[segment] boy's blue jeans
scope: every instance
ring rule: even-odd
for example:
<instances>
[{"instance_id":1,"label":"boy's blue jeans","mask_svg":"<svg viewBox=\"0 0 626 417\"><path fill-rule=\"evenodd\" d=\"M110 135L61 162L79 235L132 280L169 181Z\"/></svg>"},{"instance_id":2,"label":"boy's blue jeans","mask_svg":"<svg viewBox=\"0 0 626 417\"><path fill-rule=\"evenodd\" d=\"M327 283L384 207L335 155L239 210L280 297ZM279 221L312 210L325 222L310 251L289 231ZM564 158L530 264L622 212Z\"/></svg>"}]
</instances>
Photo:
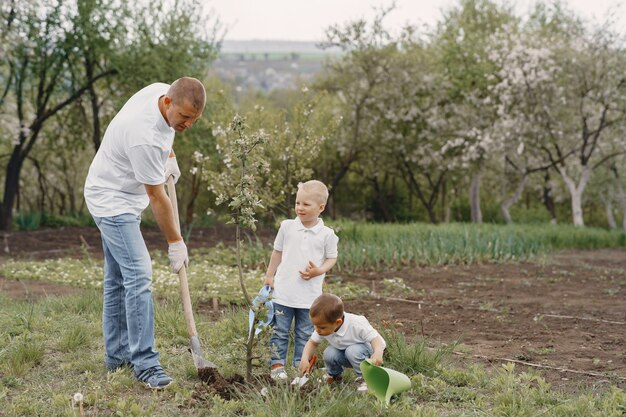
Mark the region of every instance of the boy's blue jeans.
<instances>
[{"instance_id":1,"label":"boy's blue jeans","mask_svg":"<svg viewBox=\"0 0 626 417\"><path fill-rule=\"evenodd\" d=\"M361 362L373 354L373 350L370 344L361 343L348 346L344 351L331 346L326 348L323 354L327 374L333 376L337 376L343 373L344 368L353 368L359 378L362 375L360 367Z\"/></svg>"},{"instance_id":2,"label":"boy's blue jeans","mask_svg":"<svg viewBox=\"0 0 626 417\"><path fill-rule=\"evenodd\" d=\"M295 308L274 303L273 333L270 337L270 347L272 352L271 361L271 365L280 364L285 365L287 354L291 324L294 320L294 334L295 342L293 362L293 367L298 367L301 359L303 350L313 331L313 326L310 321L309 314L309 309Z\"/></svg>"},{"instance_id":3,"label":"boy's blue jeans","mask_svg":"<svg viewBox=\"0 0 626 417\"><path fill-rule=\"evenodd\" d=\"M132 364L136 373L159 364L159 354L154 349L154 310L151 289L152 276L151 259L140 230L141 217L127 213L110 217L93 217L101 233L104 255L104 297L102 323L105 348L105 361L108 368L112 369L128 363Z\"/></svg>"}]
</instances>

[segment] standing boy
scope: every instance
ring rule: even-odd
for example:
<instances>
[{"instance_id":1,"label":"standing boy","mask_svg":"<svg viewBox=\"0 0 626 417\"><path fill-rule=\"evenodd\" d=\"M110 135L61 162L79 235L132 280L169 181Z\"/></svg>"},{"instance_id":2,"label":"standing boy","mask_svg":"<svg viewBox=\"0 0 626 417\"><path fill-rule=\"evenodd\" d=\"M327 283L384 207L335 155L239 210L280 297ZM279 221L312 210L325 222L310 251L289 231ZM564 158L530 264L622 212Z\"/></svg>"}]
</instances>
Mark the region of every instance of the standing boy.
<instances>
[{"instance_id":1,"label":"standing boy","mask_svg":"<svg viewBox=\"0 0 626 417\"><path fill-rule=\"evenodd\" d=\"M314 329L309 318L309 309L312 303L322 292L322 287L325 274L336 264L338 238L332 229L326 227L319 216L324 210L328 197L327 187L320 181L312 180L298 185L295 209L297 217L282 222L274 243L274 247L264 283L274 287L273 299L274 309L274 331L270 338L272 378L282 380L288 379L285 368L291 324L294 322L294 332L295 340L293 366L298 368L304 347Z\"/></svg>"},{"instance_id":2,"label":"standing boy","mask_svg":"<svg viewBox=\"0 0 626 417\"><path fill-rule=\"evenodd\" d=\"M315 329L304 349L299 368L300 373L305 375L309 370L309 361L318 346L325 339L331 345L325 349L323 355L327 373L325 377L328 383L341 381L344 368L353 368L357 376L357 391L362 392L367 391L367 384L363 381L360 366L362 361L369 357L374 365L382 364L384 351L386 344L384 340L364 316L344 312L343 301L335 295L326 293L318 297L313 303L310 309L310 319Z\"/></svg>"},{"instance_id":3,"label":"standing boy","mask_svg":"<svg viewBox=\"0 0 626 417\"><path fill-rule=\"evenodd\" d=\"M162 83L151 84L132 96L113 119L107 128L101 145L90 167L84 190L86 203L101 233L104 256L104 297L102 322L105 347L105 364L110 371L123 366L133 367L136 378L151 389L162 389L173 381L160 366L159 354L154 347L154 313L151 289L152 275L151 260L140 230L141 213L150 204L155 218L169 244L168 255L172 269L177 273L188 260L187 248L175 224L172 206L164 188L164 181L172 174L176 181L180 174L172 149L175 133L185 131L199 118L205 106L206 94L201 81L184 76L170 85Z\"/></svg>"}]
</instances>

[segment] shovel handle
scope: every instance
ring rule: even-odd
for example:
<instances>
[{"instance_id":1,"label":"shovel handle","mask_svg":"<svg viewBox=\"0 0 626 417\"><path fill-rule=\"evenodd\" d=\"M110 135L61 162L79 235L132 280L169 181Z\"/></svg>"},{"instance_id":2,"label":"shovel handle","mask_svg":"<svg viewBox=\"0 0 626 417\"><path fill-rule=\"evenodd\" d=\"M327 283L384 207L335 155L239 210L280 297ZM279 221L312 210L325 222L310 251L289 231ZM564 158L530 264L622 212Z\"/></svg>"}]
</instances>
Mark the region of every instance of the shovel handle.
<instances>
[{"instance_id":1,"label":"shovel handle","mask_svg":"<svg viewBox=\"0 0 626 417\"><path fill-rule=\"evenodd\" d=\"M178 271L179 278L181 299L183 304L183 309L189 335L191 337L197 336L197 332L194 319L188 283L186 269L183 263L182 268ZM170 176L167 181L168 194L172 206L175 226L180 235L180 226L177 201L175 186L173 176Z\"/></svg>"},{"instance_id":2,"label":"shovel handle","mask_svg":"<svg viewBox=\"0 0 626 417\"><path fill-rule=\"evenodd\" d=\"M310 360L309 363L309 368L308 373L309 373L313 370L313 366L314 366L317 359L317 355L313 355Z\"/></svg>"}]
</instances>

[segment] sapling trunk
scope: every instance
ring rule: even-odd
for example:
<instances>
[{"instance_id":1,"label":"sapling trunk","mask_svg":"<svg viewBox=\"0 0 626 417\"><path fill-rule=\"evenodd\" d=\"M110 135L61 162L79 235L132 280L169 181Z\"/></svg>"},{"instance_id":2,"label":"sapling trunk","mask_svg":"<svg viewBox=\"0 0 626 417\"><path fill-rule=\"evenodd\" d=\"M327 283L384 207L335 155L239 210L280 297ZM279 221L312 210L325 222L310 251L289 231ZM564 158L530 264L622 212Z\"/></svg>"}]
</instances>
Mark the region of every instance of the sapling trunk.
<instances>
[{"instance_id":1,"label":"sapling trunk","mask_svg":"<svg viewBox=\"0 0 626 417\"><path fill-rule=\"evenodd\" d=\"M236 253L239 277L240 285L248 306L254 313L253 323L249 333L246 345L246 380L251 383L252 377L252 369L253 351L255 335L255 329L258 322L257 312L253 307L252 302L246 287L243 275L243 268L241 258L240 225L237 222L236 229Z\"/></svg>"},{"instance_id":2,"label":"sapling trunk","mask_svg":"<svg viewBox=\"0 0 626 417\"><path fill-rule=\"evenodd\" d=\"M236 231L236 253L238 269L239 279L240 285L246 301L248 307L252 308L252 302L246 287L243 275L243 268L241 258L242 258L241 253L240 228L239 224L237 222Z\"/></svg>"}]
</instances>

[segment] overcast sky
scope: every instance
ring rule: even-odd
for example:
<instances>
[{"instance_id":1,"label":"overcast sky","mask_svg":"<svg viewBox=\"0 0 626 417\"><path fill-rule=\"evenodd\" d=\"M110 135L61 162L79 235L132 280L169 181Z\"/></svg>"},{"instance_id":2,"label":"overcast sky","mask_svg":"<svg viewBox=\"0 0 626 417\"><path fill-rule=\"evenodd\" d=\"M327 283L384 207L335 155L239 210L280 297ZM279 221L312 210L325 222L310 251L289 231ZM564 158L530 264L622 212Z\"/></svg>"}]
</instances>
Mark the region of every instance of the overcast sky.
<instances>
[{"instance_id":1,"label":"overcast sky","mask_svg":"<svg viewBox=\"0 0 626 417\"><path fill-rule=\"evenodd\" d=\"M391 4L393 0L204 0L208 8L214 10L228 29L225 40L248 40L252 39L273 40L295 40L318 41L322 40L325 28L336 23L342 23L364 17L370 21L375 14L374 7ZM385 20L387 28L400 28L407 22L414 24L434 24L441 16L440 10L458 3L453 0L396 0L396 8ZM572 9L586 17L601 19L611 6L619 4L621 0L566 0ZM516 0L520 14L537 0ZM621 28L626 27L626 8L622 7L620 15Z\"/></svg>"}]
</instances>

